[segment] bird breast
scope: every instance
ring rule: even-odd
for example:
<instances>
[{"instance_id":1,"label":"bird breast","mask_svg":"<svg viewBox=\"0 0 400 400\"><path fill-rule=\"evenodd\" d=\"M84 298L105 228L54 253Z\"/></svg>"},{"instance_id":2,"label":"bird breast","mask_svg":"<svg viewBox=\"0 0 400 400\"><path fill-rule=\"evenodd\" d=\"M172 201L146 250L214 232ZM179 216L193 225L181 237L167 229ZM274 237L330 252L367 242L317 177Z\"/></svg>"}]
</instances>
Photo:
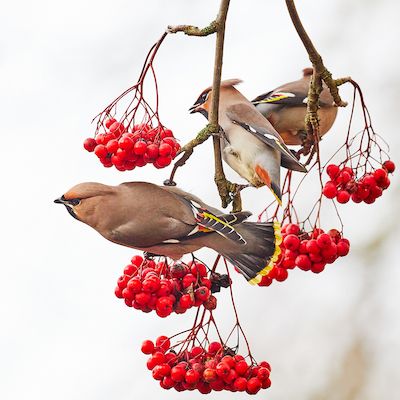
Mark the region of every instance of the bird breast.
<instances>
[{"instance_id":1,"label":"bird breast","mask_svg":"<svg viewBox=\"0 0 400 400\"><path fill-rule=\"evenodd\" d=\"M221 140L222 155L225 162L236 172L243 178L256 187L263 186L264 184L255 172L255 167L254 162L262 153L266 151L266 145L259 140L253 135L238 125L231 123L227 127L223 127L226 137L226 139Z\"/></svg>"}]
</instances>

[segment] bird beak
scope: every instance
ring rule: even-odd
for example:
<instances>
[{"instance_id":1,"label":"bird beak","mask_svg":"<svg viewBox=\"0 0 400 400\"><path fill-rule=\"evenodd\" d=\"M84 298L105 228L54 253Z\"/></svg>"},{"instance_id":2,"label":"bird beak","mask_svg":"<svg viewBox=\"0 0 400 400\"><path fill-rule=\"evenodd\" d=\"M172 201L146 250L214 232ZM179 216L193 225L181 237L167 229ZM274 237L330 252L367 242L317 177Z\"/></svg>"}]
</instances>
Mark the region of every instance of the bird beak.
<instances>
[{"instance_id":1,"label":"bird beak","mask_svg":"<svg viewBox=\"0 0 400 400\"><path fill-rule=\"evenodd\" d=\"M64 196L61 196L61 197L54 200L54 203L59 204L65 204L65 200Z\"/></svg>"},{"instance_id":2,"label":"bird beak","mask_svg":"<svg viewBox=\"0 0 400 400\"><path fill-rule=\"evenodd\" d=\"M196 113L200 111L200 105L198 104L194 104L193 106L189 108L189 113L191 114Z\"/></svg>"}]
</instances>

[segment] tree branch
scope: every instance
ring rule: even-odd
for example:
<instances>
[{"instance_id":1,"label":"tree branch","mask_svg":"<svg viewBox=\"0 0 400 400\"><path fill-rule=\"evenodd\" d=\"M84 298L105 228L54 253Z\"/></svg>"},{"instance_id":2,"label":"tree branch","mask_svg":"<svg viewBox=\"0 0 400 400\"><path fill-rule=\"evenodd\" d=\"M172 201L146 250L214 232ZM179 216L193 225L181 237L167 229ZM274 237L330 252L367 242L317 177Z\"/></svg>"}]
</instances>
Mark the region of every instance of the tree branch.
<instances>
[{"instance_id":1,"label":"tree branch","mask_svg":"<svg viewBox=\"0 0 400 400\"><path fill-rule=\"evenodd\" d=\"M169 179L163 183L167 185L175 185L173 179L177 168L184 165L192 154L195 147L207 140L209 136L213 135L213 143L215 170L215 174L214 178L221 200L223 209L227 207L229 203L233 201L233 211L241 211L241 203L240 192L242 186L227 181L224 173L221 156L220 131L218 120L218 113L220 93L221 76L223 60L223 52L226 20L230 2L230 0L221 0L219 11L216 20L212 21L207 27L200 29L194 26L186 25L169 26L166 32L171 33L182 32L190 36L207 36L216 32L216 41L213 78L212 91L212 102L209 115L209 123L203 130L199 132L196 138L187 143L181 150L184 154L175 164Z\"/></svg>"},{"instance_id":2,"label":"tree branch","mask_svg":"<svg viewBox=\"0 0 400 400\"><path fill-rule=\"evenodd\" d=\"M212 90L212 101L209 118L209 121L212 126L218 127L219 132L218 116L221 78L223 59L223 54L226 20L230 2L230 0L221 0L219 12L217 18L216 44L215 51L214 70ZM240 193L235 185L227 181L224 173L221 156L221 150L220 137L215 135L213 137L213 142L215 166L215 175L214 179L220 196L223 208L226 208L229 203L234 200L234 211L238 211L237 207L241 208ZM233 198L231 197L231 193L233 194Z\"/></svg>"},{"instance_id":3,"label":"tree branch","mask_svg":"<svg viewBox=\"0 0 400 400\"><path fill-rule=\"evenodd\" d=\"M351 80L351 78L349 77L338 79L333 79L331 74L324 65L322 58L316 49L304 28L298 14L293 0L285 0L291 18L297 32L308 54L314 69L314 71L310 85L308 96L306 123L307 133L314 136L315 140L319 140L318 126L319 126L317 111L319 107L318 103L320 94L323 88L322 81L326 84L337 107L345 107L348 102L343 101L339 95L338 86Z\"/></svg>"},{"instance_id":4,"label":"tree branch","mask_svg":"<svg viewBox=\"0 0 400 400\"><path fill-rule=\"evenodd\" d=\"M167 28L167 32L170 33L175 33L182 32L187 35L190 36L207 36L216 32L217 30L217 21L212 21L208 26L201 29L195 26L187 25L168 26Z\"/></svg>"}]
</instances>

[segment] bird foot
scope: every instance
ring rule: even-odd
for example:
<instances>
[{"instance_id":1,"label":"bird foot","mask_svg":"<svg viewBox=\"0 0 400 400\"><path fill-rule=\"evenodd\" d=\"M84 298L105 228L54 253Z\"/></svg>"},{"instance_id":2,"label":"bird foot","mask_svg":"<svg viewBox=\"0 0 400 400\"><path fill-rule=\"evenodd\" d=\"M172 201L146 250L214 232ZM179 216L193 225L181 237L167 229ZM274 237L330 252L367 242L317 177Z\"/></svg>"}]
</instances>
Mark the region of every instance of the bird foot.
<instances>
[{"instance_id":1,"label":"bird foot","mask_svg":"<svg viewBox=\"0 0 400 400\"><path fill-rule=\"evenodd\" d=\"M169 178L170 179L166 179L163 183L164 186L175 186L177 185L176 182Z\"/></svg>"},{"instance_id":2,"label":"bird foot","mask_svg":"<svg viewBox=\"0 0 400 400\"><path fill-rule=\"evenodd\" d=\"M145 259L152 259L156 257L159 257L162 256L154 253L148 252L143 252L143 255Z\"/></svg>"}]
</instances>

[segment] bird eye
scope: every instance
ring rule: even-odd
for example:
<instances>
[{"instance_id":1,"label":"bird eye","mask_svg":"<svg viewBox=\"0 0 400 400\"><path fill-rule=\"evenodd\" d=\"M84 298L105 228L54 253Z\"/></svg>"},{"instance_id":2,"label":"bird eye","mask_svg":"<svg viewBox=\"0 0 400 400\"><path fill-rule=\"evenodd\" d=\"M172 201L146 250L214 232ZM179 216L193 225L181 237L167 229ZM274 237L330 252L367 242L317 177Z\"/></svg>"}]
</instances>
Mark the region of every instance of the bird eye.
<instances>
[{"instance_id":1,"label":"bird eye","mask_svg":"<svg viewBox=\"0 0 400 400\"><path fill-rule=\"evenodd\" d=\"M74 206L76 206L80 204L81 200L79 199L73 199L69 201L70 204Z\"/></svg>"}]
</instances>

